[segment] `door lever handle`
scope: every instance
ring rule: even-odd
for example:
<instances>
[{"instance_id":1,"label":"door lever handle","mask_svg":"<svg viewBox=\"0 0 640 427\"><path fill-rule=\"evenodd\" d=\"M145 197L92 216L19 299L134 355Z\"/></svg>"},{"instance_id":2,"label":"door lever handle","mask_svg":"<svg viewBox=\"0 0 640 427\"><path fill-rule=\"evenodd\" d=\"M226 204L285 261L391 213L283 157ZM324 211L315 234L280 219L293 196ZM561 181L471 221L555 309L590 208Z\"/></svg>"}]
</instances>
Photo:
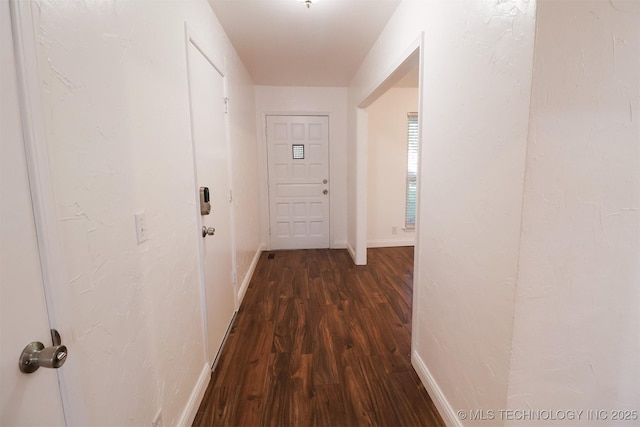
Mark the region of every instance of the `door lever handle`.
<instances>
[{"instance_id":1,"label":"door lever handle","mask_svg":"<svg viewBox=\"0 0 640 427\"><path fill-rule=\"evenodd\" d=\"M208 227L204 226L202 228L202 236L204 239L207 235L211 235L211 236L215 234L215 228L211 227L207 228Z\"/></svg>"}]
</instances>

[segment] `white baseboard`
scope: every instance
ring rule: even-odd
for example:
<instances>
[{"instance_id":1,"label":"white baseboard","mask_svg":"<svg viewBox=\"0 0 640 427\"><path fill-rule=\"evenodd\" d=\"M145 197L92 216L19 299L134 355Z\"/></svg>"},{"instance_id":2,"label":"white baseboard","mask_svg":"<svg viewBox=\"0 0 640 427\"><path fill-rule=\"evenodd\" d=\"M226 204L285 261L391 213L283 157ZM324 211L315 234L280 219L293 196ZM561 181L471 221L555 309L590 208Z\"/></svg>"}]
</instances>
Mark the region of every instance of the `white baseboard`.
<instances>
[{"instance_id":1,"label":"white baseboard","mask_svg":"<svg viewBox=\"0 0 640 427\"><path fill-rule=\"evenodd\" d=\"M264 245L261 245L256 252L250 265L249 268L244 277L240 288L238 291L238 309L241 304L254 272L261 254L264 250Z\"/></svg>"},{"instance_id":2,"label":"white baseboard","mask_svg":"<svg viewBox=\"0 0 640 427\"><path fill-rule=\"evenodd\" d=\"M347 249L354 263L357 264L356 257L356 253L354 248L347 242Z\"/></svg>"},{"instance_id":3,"label":"white baseboard","mask_svg":"<svg viewBox=\"0 0 640 427\"><path fill-rule=\"evenodd\" d=\"M211 378L211 366L209 363L205 363L198 380L193 390L185 408L180 417L177 425L183 427L191 427L197 414L198 409L201 403Z\"/></svg>"},{"instance_id":4,"label":"white baseboard","mask_svg":"<svg viewBox=\"0 0 640 427\"><path fill-rule=\"evenodd\" d=\"M369 240L367 243L367 247L373 248L382 247L392 247L411 246L415 246L415 238L406 238L404 239L383 239Z\"/></svg>"},{"instance_id":5,"label":"white baseboard","mask_svg":"<svg viewBox=\"0 0 640 427\"><path fill-rule=\"evenodd\" d=\"M439 387L426 365L416 351L412 351L412 365L416 371L424 386L439 412L446 425L450 427L464 427L462 423L458 418L454 410L449 403L442 391Z\"/></svg>"}]
</instances>

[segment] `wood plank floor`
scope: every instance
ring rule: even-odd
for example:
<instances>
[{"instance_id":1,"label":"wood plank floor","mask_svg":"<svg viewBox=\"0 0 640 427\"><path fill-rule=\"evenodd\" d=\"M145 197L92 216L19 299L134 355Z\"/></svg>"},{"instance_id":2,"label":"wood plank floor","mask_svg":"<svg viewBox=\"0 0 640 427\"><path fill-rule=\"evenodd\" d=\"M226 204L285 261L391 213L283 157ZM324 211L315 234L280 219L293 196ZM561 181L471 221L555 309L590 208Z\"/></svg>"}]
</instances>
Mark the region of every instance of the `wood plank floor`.
<instances>
[{"instance_id":1,"label":"wood plank floor","mask_svg":"<svg viewBox=\"0 0 640 427\"><path fill-rule=\"evenodd\" d=\"M410 342L413 264L413 247L369 249L368 266L355 266L346 250L309 250L265 252L261 257L194 422L195 426L445 426L410 363Z\"/></svg>"}]
</instances>

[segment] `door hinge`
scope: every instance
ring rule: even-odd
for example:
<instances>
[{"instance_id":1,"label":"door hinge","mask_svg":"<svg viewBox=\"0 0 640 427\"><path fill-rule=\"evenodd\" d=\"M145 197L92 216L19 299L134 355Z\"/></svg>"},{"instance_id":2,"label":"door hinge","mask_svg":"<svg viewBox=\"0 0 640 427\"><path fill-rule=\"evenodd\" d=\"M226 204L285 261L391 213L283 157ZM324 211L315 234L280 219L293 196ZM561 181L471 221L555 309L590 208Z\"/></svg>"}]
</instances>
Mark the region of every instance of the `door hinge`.
<instances>
[{"instance_id":1,"label":"door hinge","mask_svg":"<svg viewBox=\"0 0 640 427\"><path fill-rule=\"evenodd\" d=\"M269 236L271 236L271 227L269 227Z\"/></svg>"},{"instance_id":2,"label":"door hinge","mask_svg":"<svg viewBox=\"0 0 640 427\"><path fill-rule=\"evenodd\" d=\"M229 202L232 202L233 201L232 190L229 190Z\"/></svg>"},{"instance_id":3,"label":"door hinge","mask_svg":"<svg viewBox=\"0 0 640 427\"><path fill-rule=\"evenodd\" d=\"M237 284L237 275L236 271L233 271L233 284Z\"/></svg>"},{"instance_id":4,"label":"door hinge","mask_svg":"<svg viewBox=\"0 0 640 427\"><path fill-rule=\"evenodd\" d=\"M229 98L227 97L224 98L225 109L225 113L228 113L229 107Z\"/></svg>"}]
</instances>

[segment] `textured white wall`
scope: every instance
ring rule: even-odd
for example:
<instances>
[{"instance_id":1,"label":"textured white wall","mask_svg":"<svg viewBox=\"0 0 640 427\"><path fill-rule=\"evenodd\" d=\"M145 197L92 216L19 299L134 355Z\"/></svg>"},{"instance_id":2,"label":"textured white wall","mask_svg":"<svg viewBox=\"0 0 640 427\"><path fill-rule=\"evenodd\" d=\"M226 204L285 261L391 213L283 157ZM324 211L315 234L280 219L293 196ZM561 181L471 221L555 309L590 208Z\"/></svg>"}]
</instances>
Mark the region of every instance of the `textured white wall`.
<instances>
[{"instance_id":1,"label":"textured white wall","mask_svg":"<svg viewBox=\"0 0 640 427\"><path fill-rule=\"evenodd\" d=\"M259 236L249 236L260 228L253 214L259 209L256 196L256 168L253 96L251 82L205 0L173 2L108 1L104 2L38 2L37 23L45 113L54 189L68 275L68 287L73 306L73 337L65 337L72 352L70 363L79 364L89 425L148 425L161 407L165 426L177 424L205 364L197 249L195 191L189 117L184 31L185 20L201 42L223 62L230 75L231 114L237 223L249 230L238 232L239 266L246 267L248 258L259 248ZM144 209L146 214L149 240L137 246L133 214Z\"/></svg>"},{"instance_id":2,"label":"textured white wall","mask_svg":"<svg viewBox=\"0 0 640 427\"><path fill-rule=\"evenodd\" d=\"M639 425L638 418L615 422L611 410L640 410L640 213L640 3L633 1L602 2L597 0L580 2L542 1L538 3L534 71L524 201L521 250L509 392L509 407L520 409L585 410L582 419L549 422L544 425L592 425L587 410L606 410L609 425ZM511 426L540 425L536 422L514 421Z\"/></svg>"},{"instance_id":3,"label":"textured white wall","mask_svg":"<svg viewBox=\"0 0 640 427\"><path fill-rule=\"evenodd\" d=\"M419 225L417 241L417 275L414 284L416 294L414 333L416 366L451 423L456 423L455 410L479 408L502 408L506 405L517 266L533 53L534 2L512 0L499 2L473 1L423 1L405 0L400 5L360 68L350 87L349 108L353 109L389 74L394 63L424 31L425 39L421 88L421 130L422 142ZM349 198L357 197L357 188L350 183ZM357 167L357 157L349 159L349 168Z\"/></svg>"},{"instance_id":4,"label":"textured white wall","mask_svg":"<svg viewBox=\"0 0 640 427\"><path fill-rule=\"evenodd\" d=\"M347 205L346 193L347 161L346 135L347 127L347 119L346 112L347 88L290 87L272 86L255 86L257 123L260 131L258 132L262 189L262 214L264 238L268 242L268 211L267 164L266 149L265 114L326 114L330 116L329 127L330 183L330 244L332 248L342 248L346 247L347 231L346 215Z\"/></svg>"},{"instance_id":5,"label":"textured white wall","mask_svg":"<svg viewBox=\"0 0 640 427\"><path fill-rule=\"evenodd\" d=\"M415 236L415 230L403 230L405 217L407 158L407 113L418 111L418 88L392 88L367 108L368 118L368 186L367 237L368 247L377 247L413 245ZM397 234L391 233L394 225L397 229Z\"/></svg>"},{"instance_id":6,"label":"textured white wall","mask_svg":"<svg viewBox=\"0 0 640 427\"><path fill-rule=\"evenodd\" d=\"M229 93L230 101L229 106L230 142L232 161L232 183L234 198L234 216L236 269L240 298L244 296L244 289L240 286L248 286L257 258L263 248L262 228L261 217L255 214L260 211L259 161L258 138L256 130L255 113L255 92L252 80L238 56L229 48L227 59Z\"/></svg>"}]
</instances>

